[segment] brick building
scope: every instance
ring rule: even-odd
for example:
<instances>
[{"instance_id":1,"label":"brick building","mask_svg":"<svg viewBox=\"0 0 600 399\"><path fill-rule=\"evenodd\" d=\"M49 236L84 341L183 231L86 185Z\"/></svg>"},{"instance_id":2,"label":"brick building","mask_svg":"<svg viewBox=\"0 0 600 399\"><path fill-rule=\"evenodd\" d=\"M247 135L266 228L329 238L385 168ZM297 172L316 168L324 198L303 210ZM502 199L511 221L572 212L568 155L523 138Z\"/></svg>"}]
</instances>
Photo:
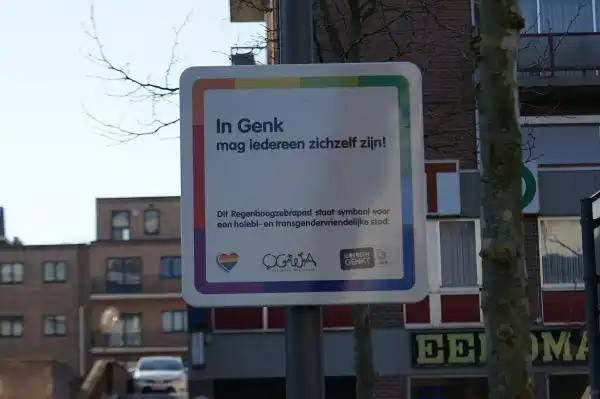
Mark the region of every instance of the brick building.
<instances>
[{"instance_id":1,"label":"brick building","mask_svg":"<svg viewBox=\"0 0 600 399\"><path fill-rule=\"evenodd\" d=\"M84 374L85 348L80 347L85 337L81 335L85 321L85 292L82 285L84 278L81 273L88 267L87 247L83 245L42 245L38 246L2 245L0 249L0 350L3 358L25 360L56 360L68 364L74 372Z\"/></svg>"},{"instance_id":2,"label":"brick building","mask_svg":"<svg viewBox=\"0 0 600 399\"><path fill-rule=\"evenodd\" d=\"M4 242L0 247L0 352L4 358L26 360L53 360L68 364L76 375L85 375L94 360L105 356L133 363L139 356L159 353L185 355L187 348L187 314L181 297L179 243L179 197L134 199L97 199L97 239L89 244L57 245L22 245ZM101 315L110 306L120 311L120 322L113 333L105 334L99 329Z\"/></svg>"},{"instance_id":3,"label":"brick building","mask_svg":"<svg viewBox=\"0 0 600 399\"><path fill-rule=\"evenodd\" d=\"M164 197L160 198L121 198L97 200L97 239L89 247L89 313L88 328L91 332L89 344L92 358L108 355L127 361L135 361L139 356L159 353L185 355L187 348L187 320L185 306L181 298L181 274L179 236L179 197ZM98 325L101 315L110 306L119 310L121 320L118 333L104 334L99 330Z\"/></svg>"}]
</instances>

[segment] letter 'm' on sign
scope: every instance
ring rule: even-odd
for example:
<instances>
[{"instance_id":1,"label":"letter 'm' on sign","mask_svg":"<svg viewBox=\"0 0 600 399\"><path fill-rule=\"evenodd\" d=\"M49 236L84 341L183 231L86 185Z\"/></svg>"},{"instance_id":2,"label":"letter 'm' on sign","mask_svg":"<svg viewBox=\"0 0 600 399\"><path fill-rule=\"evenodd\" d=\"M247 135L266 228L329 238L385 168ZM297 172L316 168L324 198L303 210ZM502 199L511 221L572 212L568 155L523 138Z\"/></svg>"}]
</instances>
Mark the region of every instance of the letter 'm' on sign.
<instances>
[{"instance_id":1,"label":"letter 'm' on sign","mask_svg":"<svg viewBox=\"0 0 600 399\"><path fill-rule=\"evenodd\" d=\"M550 362L554 360L572 361L572 358L569 341L570 334L564 331L559 333L556 338L551 332L543 332L541 335L543 343L543 349L544 353L543 360L545 362Z\"/></svg>"}]
</instances>

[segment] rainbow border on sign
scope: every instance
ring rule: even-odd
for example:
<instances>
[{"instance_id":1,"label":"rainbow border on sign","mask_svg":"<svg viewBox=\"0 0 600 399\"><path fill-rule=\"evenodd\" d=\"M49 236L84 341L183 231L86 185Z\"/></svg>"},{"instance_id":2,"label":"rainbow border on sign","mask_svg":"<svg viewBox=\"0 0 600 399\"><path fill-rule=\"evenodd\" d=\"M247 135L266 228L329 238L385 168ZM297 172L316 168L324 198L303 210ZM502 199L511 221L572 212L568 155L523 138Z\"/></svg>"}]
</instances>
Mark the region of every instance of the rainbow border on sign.
<instances>
[{"instance_id":1,"label":"rainbow border on sign","mask_svg":"<svg viewBox=\"0 0 600 399\"><path fill-rule=\"evenodd\" d=\"M195 82L192 91L193 159L194 203L194 219L195 287L202 294L286 293L369 291L407 291L415 285L415 240L413 210L413 188L411 158L410 93L408 80L404 76L388 75L379 76L332 76L291 78L238 78L200 79ZM398 95L399 114L403 117L399 127L402 202L401 206L403 226L403 251L404 275L402 279L337 280L301 281L229 282L208 282L206 276L206 232L204 145L204 92L210 90L278 89L283 88L340 88L342 87L396 87Z\"/></svg>"}]
</instances>

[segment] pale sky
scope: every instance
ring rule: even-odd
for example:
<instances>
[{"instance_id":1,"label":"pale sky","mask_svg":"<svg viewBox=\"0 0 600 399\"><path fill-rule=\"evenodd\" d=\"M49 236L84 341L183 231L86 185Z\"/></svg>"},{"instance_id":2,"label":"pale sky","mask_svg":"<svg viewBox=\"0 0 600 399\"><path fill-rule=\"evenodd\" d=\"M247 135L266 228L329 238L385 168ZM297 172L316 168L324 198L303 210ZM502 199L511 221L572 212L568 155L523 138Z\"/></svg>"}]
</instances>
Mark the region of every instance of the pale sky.
<instances>
[{"instance_id":1,"label":"pale sky","mask_svg":"<svg viewBox=\"0 0 600 399\"><path fill-rule=\"evenodd\" d=\"M90 27L90 2L83 0L0 0L0 9L0 151L0 205L5 207L7 236L17 236L26 244L83 242L95 239L95 197L114 197L180 195L179 148L178 126L156 137L138 139L120 146L100 135L104 130L86 115L86 110L105 122L135 128L150 118L150 106L135 104L118 97L109 97L107 93L121 93L128 89L121 84L91 77L100 75L108 77L107 71L88 60L87 55L96 53L95 43L85 34ZM230 24L228 0L96 0L94 4L97 29L109 59L120 66L129 62L131 74L143 79L152 74L160 84L164 82L164 72L173 44L173 28L180 26L190 13L189 21L180 36L179 61L172 74L172 84L176 85L181 71L189 66L212 65L229 65L230 46L254 44L265 30L261 24ZM177 117L177 104L160 108L161 118Z\"/></svg>"}]
</instances>

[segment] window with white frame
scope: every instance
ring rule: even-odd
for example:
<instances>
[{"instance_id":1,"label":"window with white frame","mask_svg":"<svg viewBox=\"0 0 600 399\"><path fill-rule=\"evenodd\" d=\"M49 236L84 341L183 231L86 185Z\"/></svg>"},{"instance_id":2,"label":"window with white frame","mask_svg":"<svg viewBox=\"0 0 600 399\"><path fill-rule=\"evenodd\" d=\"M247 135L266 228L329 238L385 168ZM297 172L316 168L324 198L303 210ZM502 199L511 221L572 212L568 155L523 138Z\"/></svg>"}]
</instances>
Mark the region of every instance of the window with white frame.
<instances>
[{"instance_id":1,"label":"window with white frame","mask_svg":"<svg viewBox=\"0 0 600 399\"><path fill-rule=\"evenodd\" d=\"M542 274L542 284L547 286L550 285L570 285L575 286L583 284L583 268L582 245L580 221L579 218L558 218L554 219L541 219L539 228L540 242L540 250Z\"/></svg>"},{"instance_id":2,"label":"window with white frame","mask_svg":"<svg viewBox=\"0 0 600 399\"><path fill-rule=\"evenodd\" d=\"M166 311L162 312L162 327L164 332L183 332L187 331L187 312L184 310L176 310L174 311Z\"/></svg>"},{"instance_id":3,"label":"window with white frame","mask_svg":"<svg viewBox=\"0 0 600 399\"><path fill-rule=\"evenodd\" d=\"M13 315L15 316L0 316L0 338L11 337L19 337L23 336L24 326L24 320L23 316Z\"/></svg>"},{"instance_id":4,"label":"window with white frame","mask_svg":"<svg viewBox=\"0 0 600 399\"><path fill-rule=\"evenodd\" d=\"M551 33L597 32L599 27L597 21L600 16L597 12L600 7L600 0L520 0L520 4L525 20L525 33Z\"/></svg>"},{"instance_id":5,"label":"window with white frame","mask_svg":"<svg viewBox=\"0 0 600 399\"><path fill-rule=\"evenodd\" d=\"M44 336L67 336L67 325L66 316L62 315L48 315L44 317L43 330Z\"/></svg>"},{"instance_id":6,"label":"window with white frame","mask_svg":"<svg viewBox=\"0 0 600 399\"><path fill-rule=\"evenodd\" d=\"M131 237L131 211L113 211L111 220L112 236L112 240L128 241Z\"/></svg>"},{"instance_id":7,"label":"window with white frame","mask_svg":"<svg viewBox=\"0 0 600 399\"><path fill-rule=\"evenodd\" d=\"M0 266L0 284L22 284L24 281L24 265L21 263L2 263Z\"/></svg>"},{"instance_id":8,"label":"window with white frame","mask_svg":"<svg viewBox=\"0 0 600 399\"><path fill-rule=\"evenodd\" d=\"M432 220L428 221L429 248L429 256L433 257L431 265L435 265L436 271L439 275L439 289L477 289L480 284L479 269L480 263L479 259L480 239L479 222L475 220L459 219L461 220Z\"/></svg>"},{"instance_id":9,"label":"window with white frame","mask_svg":"<svg viewBox=\"0 0 600 399\"><path fill-rule=\"evenodd\" d=\"M47 283L53 283L66 282L67 278L67 270L66 262L62 261L48 261L43 263L43 281Z\"/></svg>"}]
</instances>

